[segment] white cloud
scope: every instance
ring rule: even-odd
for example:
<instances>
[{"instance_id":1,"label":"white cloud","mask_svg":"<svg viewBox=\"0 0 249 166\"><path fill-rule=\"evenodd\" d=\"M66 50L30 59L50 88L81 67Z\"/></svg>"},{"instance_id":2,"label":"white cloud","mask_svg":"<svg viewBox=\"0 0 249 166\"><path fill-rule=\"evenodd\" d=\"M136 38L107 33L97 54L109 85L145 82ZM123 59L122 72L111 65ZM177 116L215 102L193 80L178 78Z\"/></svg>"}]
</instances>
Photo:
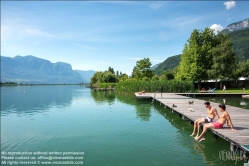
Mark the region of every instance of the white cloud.
<instances>
[{"instance_id":1,"label":"white cloud","mask_svg":"<svg viewBox=\"0 0 249 166\"><path fill-rule=\"evenodd\" d=\"M218 33L219 30L219 32L224 29L221 25L218 24L214 24L210 26L210 29L213 29L216 34Z\"/></svg>"},{"instance_id":2,"label":"white cloud","mask_svg":"<svg viewBox=\"0 0 249 166\"><path fill-rule=\"evenodd\" d=\"M45 32L41 30L33 28L27 28L25 31L26 34L33 36L46 37L50 37L48 38L53 37L55 37L53 35Z\"/></svg>"},{"instance_id":3,"label":"white cloud","mask_svg":"<svg viewBox=\"0 0 249 166\"><path fill-rule=\"evenodd\" d=\"M149 6L151 9L156 10L164 6L165 2L152 2L154 3L150 3Z\"/></svg>"},{"instance_id":4,"label":"white cloud","mask_svg":"<svg viewBox=\"0 0 249 166\"><path fill-rule=\"evenodd\" d=\"M235 7L236 5L235 1L226 1L228 2L224 2L224 5L226 6L226 10L227 8L228 10Z\"/></svg>"}]
</instances>

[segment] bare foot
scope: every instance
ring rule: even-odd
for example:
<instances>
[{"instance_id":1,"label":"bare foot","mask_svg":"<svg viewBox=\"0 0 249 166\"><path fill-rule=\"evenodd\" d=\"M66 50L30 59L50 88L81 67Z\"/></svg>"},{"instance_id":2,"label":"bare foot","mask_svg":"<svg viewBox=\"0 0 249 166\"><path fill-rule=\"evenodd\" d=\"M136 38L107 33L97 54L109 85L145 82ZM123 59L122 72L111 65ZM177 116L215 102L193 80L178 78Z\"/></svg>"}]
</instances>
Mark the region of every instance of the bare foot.
<instances>
[{"instance_id":1,"label":"bare foot","mask_svg":"<svg viewBox=\"0 0 249 166\"><path fill-rule=\"evenodd\" d=\"M194 136L196 134L194 133L193 133L189 136Z\"/></svg>"},{"instance_id":2,"label":"bare foot","mask_svg":"<svg viewBox=\"0 0 249 166\"><path fill-rule=\"evenodd\" d=\"M195 137L195 140L198 141L199 139L199 137Z\"/></svg>"},{"instance_id":3,"label":"bare foot","mask_svg":"<svg viewBox=\"0 0 249 166\"><path fill-rule=\"evenodd\" d=\"M206 140L204 139L206 138L201 138L199 142Z\"/></svg>"}]
</instances>

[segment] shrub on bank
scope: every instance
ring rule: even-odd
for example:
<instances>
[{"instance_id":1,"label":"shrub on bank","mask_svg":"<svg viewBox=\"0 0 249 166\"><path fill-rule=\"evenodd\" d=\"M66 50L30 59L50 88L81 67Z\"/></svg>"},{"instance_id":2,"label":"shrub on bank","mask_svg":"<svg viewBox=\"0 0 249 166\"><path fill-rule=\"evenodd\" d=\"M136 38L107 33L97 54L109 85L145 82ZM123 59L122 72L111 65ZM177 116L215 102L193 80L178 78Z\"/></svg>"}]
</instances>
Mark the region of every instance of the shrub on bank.
<instances>
[{"instance_id":1,"label":"shrub on bank","mask_svg":"<svg viewBox=\"0 0 249 166\"><path fill-rule=\"evenodd\" d=\"M112 88L116 87L117 83L99 83L99 85L98 83L96 87L101 88Z\"/></svg>"}]
</instances>

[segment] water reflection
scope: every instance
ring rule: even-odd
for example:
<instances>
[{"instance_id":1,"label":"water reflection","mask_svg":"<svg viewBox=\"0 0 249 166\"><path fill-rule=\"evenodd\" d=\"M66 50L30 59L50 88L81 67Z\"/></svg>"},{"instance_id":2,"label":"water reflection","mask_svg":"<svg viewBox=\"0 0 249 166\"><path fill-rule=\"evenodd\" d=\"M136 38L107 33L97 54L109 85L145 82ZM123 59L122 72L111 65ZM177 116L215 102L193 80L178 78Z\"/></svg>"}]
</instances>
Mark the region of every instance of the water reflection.
<instances>
[{"instance_id":1,"label":"water reflection","mask_svg":"<svg viewBox=\"0 0 249 166\"><path fill-rule=\"evenodd\" d=\"M183 121L182 119L175 115L179 115L177 113L173 113L168 109L167 109L160 105L159 106L157 102L156 104L153 105L155 110L168 120L172 125L178 129L183 130L184 130L184 127L179 125L177 122L179 121Z\"/></svg>"},{"instance_id":2,"label":"water reflection","mask_svg":"<svg viewBox=\"0 0 249 166\"><path fill-rule=\"evenodd\" d=\"M109 91L93 91L92 89L91 94L91 95L94 100L97 104L103 104L108 103L110 105L114 104L115 100L115 92L111 90Z\"/></svg>"},{"instance_id":3,"label":"water reflection","mask_svg":"<svg viewBox=\"0 0 249 166\"><path fill-rule=\"evenodd\" d=\"M136 100L134 96L128 96L130 95L126 96L121 94L116 94L116 96L118 100L119 101L123 103L135 106L136 110L136 112L137 118L138 118L143 121L149 121L149 120L151 116L151 112L152 106L148 100L144 99L141 99L138 103Z\"/></svg>"},{"instance_id":4,"label":"water reflection","mask_svg":"<svg viewBox=\"0 0 249 166\"><path fill-rule=\"evenodd\" d=\"M133 95L125 95L117 93L116 92L116 97L118 101L128 105L132 105L133 106L137 104L136 101L135 96Z\"/></svg>"},{"instance_id":5,"label":"water reflection","mask_svg":"<svg viewBox=\"0 0 249 166\"><path fill-rule=\"evenodd\" d=\"M151 105L149 104L141 104L137 106L136 107L136 113L137 117L141 119L143 121L149 121L149 120L151 116Z\"/></svg>"},{"instance_id":6,"label":"water reflection","mask_svg":"<svg viewBox=\"0 0 249 166\"><path fill-rule=\"evenodd\" d=\"M83 88L79 86L77 88L74 86L1 86L1 114L4 116L10 113L15 113L20 114L27 113L32 114L36 112L43 112L47 110L52 107L64 108L69 106L72 102L72 97L77 97L74 92L78 90Z\"/></svg>"},{"instance_id":7,"label":"water reflection","mask_svg":"<svg viewBox=\"0 0 249 166\"><path fill-rule=\"evenodd\" d=\"M242 108L247 109L249 110L249 100L248 98L236 97L225 97L227 98L221 97L214 97L216 98L210 97L198 97L198 99L200 99L204 100L218 103L222 103L233 106Z\"/></svg>"}]
</instances>

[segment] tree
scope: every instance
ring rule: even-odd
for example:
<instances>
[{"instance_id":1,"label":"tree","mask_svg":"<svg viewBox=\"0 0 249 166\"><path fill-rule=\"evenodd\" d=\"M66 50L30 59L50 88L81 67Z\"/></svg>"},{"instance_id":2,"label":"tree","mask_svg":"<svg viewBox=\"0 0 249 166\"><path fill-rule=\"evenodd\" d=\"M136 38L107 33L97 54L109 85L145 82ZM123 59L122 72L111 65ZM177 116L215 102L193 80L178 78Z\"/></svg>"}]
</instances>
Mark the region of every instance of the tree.
<instances>
[{"instance_id":1,"label":"tree","mask_svg":"<svg viewBox=\"0 0 249 166\"><path fill-rule=\"evenodd\" d=\"M236 80L238 80L239 77L249 77L249 60L246 61L242 62L241 62L236 65L236 68L233 72L233 78Z\"/></svg>"},{"instance_id":2,"label":"tree","mask_svg":"<svg viewBox=\"0 0 249 166\"><path fill-rule=\"evenodd\" d=\"M154 81L159 80L159 76L155 75L154 75L151 80Z\"/></svg>"},{"instance_id":3,"label":"tree","mask_svg":"<svg viewBox=\"0 0 249 166\"><path fill-rule=\"evenodd\" d=\"M188 40L188 45L187 43L184 45L183 54L182 54L180 63L178 68L177 77L178 79L187 80L195 80L198 78L197 67L197 59L199 55L200 41L200 33L199 31L195 29L191 34L190 38Z\"/></svg>"},{"instance_id":4,"label":"tree","mask_svg":"<svg viewBox=\"0 0 249 166\"><path fill-rule=\"evenodd\" d=\"M144 77L143 76L142 81L150 81L150 78L146 77Z\"/></svg>"},{"instance_id":5,"label":"tree","mask_svg":"<svg viewBox=\"0 0 249 166\"><path fill-rule=\"evenodd\" d=\"M131 76L133 78L135 78L136 66L134 66L133 69Z\"/></svg>"},{"instance_id":6,"label":"tree","mask_svg":"<svg viewBox=\"0 0 249 166\"><path fill-rule=\"evenodd\" d=\"M245 77L249 77L249 60L247 60L247 61L242 63L241 68L241 72L242 70L241 75L241 76Z\"/></svg>"},{"instance_id":7,"label":"tree","mask_svg":"<svg viewBox=\"0 0 249 166\"><path fill-rule=\"evenodd\" d=\"M90 84L92 87L96 86L100 83L114 83L119 82L119 78L121 81L121 77L124 80L128 79L128 75L124 74L122 74L122 72L117 71L115 76L115 74L114 69L110 67L109 66L108 71L101 72L103 71L101 71L97 72L93 75L91 79Z\"/></svg>"},{"instance_id":8,"label":"tree","mask_svg":"<svg viewBox=\"0 0 249 166\"><path fill-rule=\"evenodd\" d=\"M211 68L213 56L212 55L212 48L216 46L217 44L213 30L209 29L210 28L205 28L204 30L200 32L201 31L195 29L191 34L191 35L184 47L179 66L177 70L176 78L179 79L185 80L198 81L198 87L200 90L200 84L201 80L205 80L208 79L208 75L207 70Z\"/></svg>"},{"instance_id":9,"label":"tree","mask_svg":"<svg viewBox=\"0 0 249 166\"><path fill-rule=\"evenodd\" d=\"M163 71L161 75L162 77L162 75L166 76L161 78L165 78L167 80L173 80L175 78L174 73L174 71L172 70L165 70L167 71Z\"/></svg>"},{"instance_id":10,"label":"tree","mask_svg":"<svg viewBox=\"0 0 249 166\"><path fill-rule=\"evenodd\" d=\"M148 79L151 78L153 78L151 77L155 74L154 73L151 69L151 65L152 65L149 58L146 58L142 59L136 62L136 66L133 68L133 72L132 75L137 79L142 79L147 77Z\"/></svg>"},{"instance_id":11,"label":"tree","mask_svg":"<svg viewBox=\"0 0 249 166\"><path fill-rule=\"evenodd\" d=\"M244 70L242 72L242 76L247 77L249 77L249 61L248 59L245 63L244 61L244 66L242 66Z\"/></svg>"},{"instance_id":12,"label":"tree","mask_svg":"<svg viewBox=\"0 0 249 166\"><path fill-rule=\"evenodd\" d=\"M104 72L98 71L100 72L96 72L92 77L90 83L91 86L93 86L98 83L102 83L103 82L103 78Z\"/></svg>"},{"instance_id":13,"label":"tree","mask_svg":"<svg viewBox=\"0 0 249 166\"><path fill-rule=\"evenodd\" d=\"M236 61L237 60L232 48L232 42L228 34L224 34L220 33L216 36L219 43L216 47L215 46L212 50L213 57L212 64L211 68L208 70L209 78L217 80L218 79L225 79L232 78L235 69Z\"/></svg>"},{"instance_id":14,"label":"tree","mask_svg":"<svg viewBox=\"0 0 249 166\"><path fill-rule=\"evenodd\" d=\"M112 73L108 71L109 72L105 72L103 76L103 82L108 83L113 83L118 82L118 80L116 76Z\"/></svg>"},{"instance_id":15,"label":"tree","mask_svg":"<svg viewBox=\"0 0 249 166\"><path fill-rule=\"evenodd\" d=\"M166 75L161 75L159 78L159 80L167 80Z\"/></svg>"},{"instance_id":16,"label":"tree","mask_svg":"<svg viewBox=\"0 0 249 166\"><path fill-rule=\"evenodd\" d=\"M108 72L109 72L113 74L115 74L114 69L110 67L108 68Z\"/></svg>"},{"instance_id":17,"label":"tree","mask_svg":"<svg viewBox=\"0 0 249 166\"><path fill-rule=\"evenodd\" d=\"M116 76L119 76L119 71L116 71Z\"/></svg>"},{"instance_id":18,"label":"tree","mask_svg":"<svg viewBox=\"0 0 249 166\"><path fill-rule=\"evenodd\" d=\"M125 81L129 79L127 78L129 78L127 74L124 73L124 75L123 73L120 79L121 81Z\"/></svg>"}]
</instances>

